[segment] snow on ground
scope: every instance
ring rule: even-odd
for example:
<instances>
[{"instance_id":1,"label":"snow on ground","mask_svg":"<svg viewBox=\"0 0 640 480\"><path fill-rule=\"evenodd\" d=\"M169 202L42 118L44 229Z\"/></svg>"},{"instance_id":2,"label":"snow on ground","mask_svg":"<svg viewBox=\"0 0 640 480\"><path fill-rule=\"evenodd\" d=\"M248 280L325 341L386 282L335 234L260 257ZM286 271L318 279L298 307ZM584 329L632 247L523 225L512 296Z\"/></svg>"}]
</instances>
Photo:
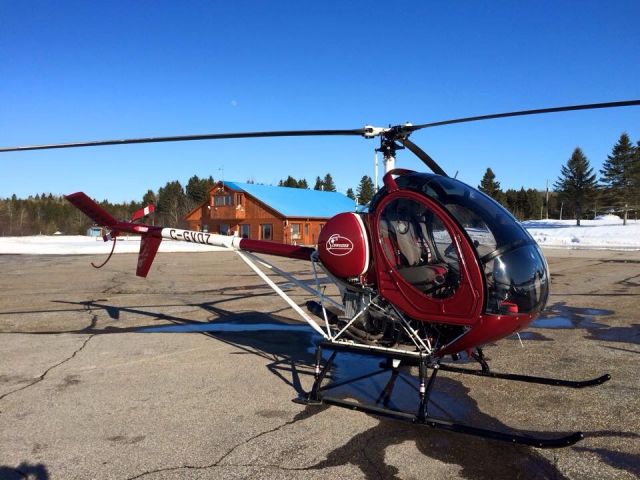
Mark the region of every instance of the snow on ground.
<instances>
[{"instance_id":1,"label":"snow on ground","mask_svg":"<svg viewBox=\"0 0 640 480\"><path fill-rule=\"evenodd\" d=\"M580 227L576 226L576 220L532 220L521 223L529 232L540 246L556 248L606 249L629 249L640 250L640 220L628 220L627 225L623 226L623 220L614 215L604 215L592 220L582 220Z\"/></svg>"},{"instance_id":2,"label":"snow on ground","mask_svg":"<svg viewBox=\"0 0 640 480\"><path fill-rule=\"evenodd\" d=\"M640 221L630 219L627 226L623 226L620 218L614 215L605 215L593 220L583 220L580 227L575 226L575 220L532 220L521 223L542 247L560 248L603 249L627 249L640 250ZM113 246L110 242L104 243L101 238L78 236L52 235L52 236L0 237L0 254L108 254ZM228 249L184 242L162 240L159 252L181 252L224 251ZM139 252L140 237L132 236L130 237L120 237L116 246L116 253L135 253Z\"/></svg>"},{"instance_id":3,"label":"snow on ground","mask_svg":"<svg viewBox=\"0 0 640 480\"><path fill-rule=\"evenodd\" d=\"M36 236L12 237L0 237L0 254L107 254L111 251L112 243L103 241L101 237L73 236L55 235L51 236L40 235ZM163 240L159 248L159 252L193 252L216 251L229 251L223 248L169 240ZM129 237L118 237L115 253L138 253L140 246L140 237L133 236Z\"/></svg>"}]
</instances>

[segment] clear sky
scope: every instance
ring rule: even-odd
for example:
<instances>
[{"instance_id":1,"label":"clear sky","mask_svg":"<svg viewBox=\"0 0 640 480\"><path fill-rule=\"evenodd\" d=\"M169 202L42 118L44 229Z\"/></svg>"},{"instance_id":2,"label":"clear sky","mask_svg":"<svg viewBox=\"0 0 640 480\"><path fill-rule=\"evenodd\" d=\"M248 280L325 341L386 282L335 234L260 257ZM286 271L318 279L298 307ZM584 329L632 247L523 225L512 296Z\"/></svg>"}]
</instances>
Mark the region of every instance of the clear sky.
<instances>
[{"instance_id":1,"label":"clear sky","mask_svg":"<svg viewBox=\"0 0 640 480\"><path fill-rule=\"evenodd\" d=\"M282 129L359 128L366 124L420 123L504 111L640 98L640 1L580 1L332 2L276 1L61 1L0 0L0 146L148 136ZM378 140L332 137L221 141L121 146L0 154L0 197L48 192L59 194L82 190L95 198L117 201L140 199L146 190L178 178L183 184L192 175L274 184L289 175L310 181L330 171L340 191L356 187L363 174L373 175L373 152ZM488 166L492 168L504 188L544 187L547 179L554 181L575 147L580 145L594 167L598 169L623 130L635 141L640 140L640 106L621 109L567 113L448 126L418 132L411 137L450 173L475 186ZM407 152L398 153L398 166L424 171L424 167Z\"/></svg>"}]
</instances>

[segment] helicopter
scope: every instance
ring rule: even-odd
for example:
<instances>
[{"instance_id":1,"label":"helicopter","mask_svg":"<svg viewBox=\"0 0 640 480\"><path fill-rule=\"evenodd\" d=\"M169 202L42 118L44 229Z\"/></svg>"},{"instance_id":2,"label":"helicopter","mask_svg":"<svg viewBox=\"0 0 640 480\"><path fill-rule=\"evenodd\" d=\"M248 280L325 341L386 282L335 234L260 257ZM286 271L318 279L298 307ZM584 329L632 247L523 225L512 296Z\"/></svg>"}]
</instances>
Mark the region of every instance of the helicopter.
<instances>
[{"instance_id":1,"label":"helicopter","mask_svg":"<svg viewBox=\"0 0 640 480\"><path fill-rule=\"evenodd\" d=\"M385 172L382 185L364 210L340 213L328 220L319 234L316 247L294 245L141 223L151 209L139 211L128 221L116 219L82 191L65 196L69 202L109 232L102 239L113 242L110 255L100 267L109 262L119 236L133 233L141 236L136 275L146 278L163 238L231 249L319 335L315 348L314 383L306 394L294 400L308 406L325 404L357 410L380 417L497 440L541 448L555 448L573 445L585 437L581 431L553 438L514 434L448 421L430 415L428 405L439 371L566 388L580 388L601 385L611 378L609 374L586 380L568 380L492 371L481 347L522 331L544 310L549 296L550 276L547 262L536 242L511 214L491 197L448 175L442 167L408 137L416 131L446 125L510 117L640 105L640 99L529 110L461 118L416 125L410 123L386 127L370 126L347 130L298 130L228 133L139 138L0 148L0 153L20 151L146 143L270 137L333 136L355 136L381 139L377 151L383 153ZM384 405L370 405L329 395L332 385L326 382L337 354L344 352L379 357L392 376L380 397L389 396L400 366L417 367L418 392L415 411L400 411ZM315 281L315 288L289 274L258 255L268 255L310 262ZM302 309L264 271L279 275L316 297ZM396 152L405 148L417 156L433 173L422 173L395 167ZM324 294L319 275L325 275L338 288L339 300ZM461 367L455 364L464 354L479 364L479 368ZM325 361L323 351L332 352Z\"/></svg>"}]
</instances>

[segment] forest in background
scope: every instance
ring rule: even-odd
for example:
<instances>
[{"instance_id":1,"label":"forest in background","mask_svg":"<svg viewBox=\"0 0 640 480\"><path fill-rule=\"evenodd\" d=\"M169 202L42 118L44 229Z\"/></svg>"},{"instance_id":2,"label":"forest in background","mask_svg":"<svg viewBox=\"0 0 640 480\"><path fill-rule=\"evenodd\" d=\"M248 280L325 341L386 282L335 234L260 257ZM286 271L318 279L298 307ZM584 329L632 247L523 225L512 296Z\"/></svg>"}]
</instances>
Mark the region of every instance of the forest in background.
<instances>
[{"instance_id":1,"label":"forest in background","mask_svg":"<svg viewBox=\"0 0 640 480\"><path fill-rule=\"evenodd\" d=\"M519 220L550 218L574 218L578 221L585 218L594 218L596 214L614 213L622 217L636 218L640 205L640 141L633 144L627 134L623 133L606 159L598 176L593 170L586 155L577 147L547 192L528 188L502 190L495 173L488 167L477 188L505 206ZM50 235L56 232L67 234L84 234L92 224L91 220L60 196L44 193L22 199L14 196L0 200L0 236ZM203 178L193 175L184 187L176 180L168 182L156 191L148 190L139 202L115 203L104 200L98 203L116 218L125 220L130 218L135 211L149 204L156 205L156 210L151 220L155 224L185 227L184 216L207 199L209 191L216 181L211 177ZM355 190L348 188L345 194L362 205L367 204L376 192L372 178L364 174ZM313 190L337 191L331 174L327 173L324 177L316 177ZM278 186L309 189L307 179L299 179L290 176L278 182Z\"/></svg>"}]
</instances>

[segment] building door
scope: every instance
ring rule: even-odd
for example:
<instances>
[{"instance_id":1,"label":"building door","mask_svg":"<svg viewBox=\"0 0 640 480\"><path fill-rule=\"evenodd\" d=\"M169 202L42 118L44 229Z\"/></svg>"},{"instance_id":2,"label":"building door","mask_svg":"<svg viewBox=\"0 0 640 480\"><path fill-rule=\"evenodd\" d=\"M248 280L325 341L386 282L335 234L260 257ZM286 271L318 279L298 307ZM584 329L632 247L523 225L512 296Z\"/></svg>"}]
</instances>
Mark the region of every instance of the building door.
<instances>
[{"instance_id":1,"label":"building door","mask_svg":"<svg viewBox=\"0 0 640 480\"><path fill-rule=\"evenodd\" d=\"M250 225L248 224L241 224L240 229L240 234L241 238L250 238Z\"/></svg>"}]
</instances>

